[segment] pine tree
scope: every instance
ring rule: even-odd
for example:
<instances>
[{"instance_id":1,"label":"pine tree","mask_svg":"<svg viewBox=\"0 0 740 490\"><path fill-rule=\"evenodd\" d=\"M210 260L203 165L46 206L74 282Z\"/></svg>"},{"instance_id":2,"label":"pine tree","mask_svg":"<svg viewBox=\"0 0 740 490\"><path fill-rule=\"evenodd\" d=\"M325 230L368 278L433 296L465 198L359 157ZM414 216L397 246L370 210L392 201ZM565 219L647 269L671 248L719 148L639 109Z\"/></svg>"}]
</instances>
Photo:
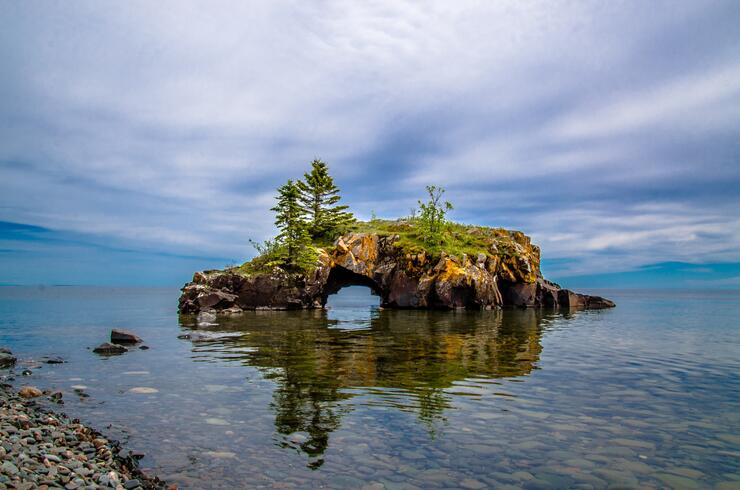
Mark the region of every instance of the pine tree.
<instances>
[{"instance_id":1,"label":"pine tree","mask_svg":"<svg viewBox=\"0 0 740 490\"><path fill-rule=\"evenodd\" d=\"M348 206L336 204L341 198L339 194L340 191L329 174L327 164L316 158L312 163L312 172L304 174L304 181L298 181L296 184L300 192L299 202L303 211L308 219L308 231L313 238L332 238L344 228L356 221L353 214L347 211Z\"/></svg>"},{"instance_id":2,"label":"pine tree","mask_svg":"<svg viewBox=\"0 0 740 490\"><path fill-rule=\"evenodd\" d=\"M315 254L303 215L303 211L299 203L300 194L297 184L292 180L288 180L286 184L278 188L277 205L271 209L276 212L275 224L280 231L276 239L285 249L284 263L292 268L302 270L310 266L315 260Z\"/></svg>"}]
</instances>

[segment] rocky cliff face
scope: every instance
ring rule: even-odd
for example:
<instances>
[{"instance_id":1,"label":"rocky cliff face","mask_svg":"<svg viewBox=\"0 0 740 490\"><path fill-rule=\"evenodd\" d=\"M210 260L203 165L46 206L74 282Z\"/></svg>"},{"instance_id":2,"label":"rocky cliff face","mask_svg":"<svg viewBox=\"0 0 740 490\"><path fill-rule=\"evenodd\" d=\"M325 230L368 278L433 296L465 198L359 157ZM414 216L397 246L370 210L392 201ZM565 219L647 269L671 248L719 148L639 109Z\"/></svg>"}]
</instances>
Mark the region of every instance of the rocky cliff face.
<instances>
[{"instance_id":1,"label":"rocky cliff face","mask_svg":"<svg viewBox=\"0 0 740 490\"><path fill-rule=\"evenodd\" d=\"M320 250L315 271L305 275L289 274L277 267L268 273L247 274L238 268L219 271L197 272L192 281L183 287L180 301L180 312L193 313L212 309L228 313L248 309L299 309L322 308L330 295L349 285L366 285L381 298L381 306L389 308L444 309L462 308L487 309L503 306L531 307L602 308L613 307L614 303L603 298L574 293L542 278L539 267L540 251L524 233L513 231L497 230L496 239L491 241L486 252L472 257L464 253L459 256L442 253L436 257L423 250L410 253L399 245L399 235L371 233L349 233L336 240L334 246Z\"/></svg>"}]
</instances>

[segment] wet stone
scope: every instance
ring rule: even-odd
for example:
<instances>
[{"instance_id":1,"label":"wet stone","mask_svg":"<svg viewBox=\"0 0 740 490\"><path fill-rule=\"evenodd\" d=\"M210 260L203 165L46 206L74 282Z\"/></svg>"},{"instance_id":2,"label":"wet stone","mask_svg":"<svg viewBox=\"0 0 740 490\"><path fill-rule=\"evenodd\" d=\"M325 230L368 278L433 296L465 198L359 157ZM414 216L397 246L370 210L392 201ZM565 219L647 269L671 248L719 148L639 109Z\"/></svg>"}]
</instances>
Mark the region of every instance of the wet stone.
<instances>
[{"instance_id":1,"label":"wet stone","mask_svg":"<svg viewBox=\"0 0 740 490\"><path fill-rule=\"evenodd\" d=\"M714 485L714 490L737 490L740 486L740 481L736 480L732 481L723 481L719 482Z\"/></svg>"},{"instance_id":2,"label":"wet stone","mask_svg":"<svg viewBox=\"0 0 740 490\"><path fill-rule=\"evenodd\" d=\"M460 481L460 486L467 489L476 490L488 487L483 483L477 480L470 478L466 478Z\"/></svg>"},{"instance_id":3,"label":"wet stone","mask_svg":"<svg viewBox=\"0 0 740 490\"><path fill-rule=\"evenodd\" d=\"M130 479L132 480L128 480L124 485L124 488L128 490L133 489L141 485L141 482L137 479Z\"/></svg>"},{"instance_id":4,"label":"wet stone","mask_svg":"<svg viewBox=\"0 0 740 490\"><path fill-rule=\"evenodd\" d=\"M654 473L652 476L672 488L688 489L689 490L702 488L704 486L693 479L671 473Z\"/></svg>"},{"instance_id":5,"label":"wet stone","mask_svg":"<svg viewBox=\"0 0 740 490\"><path fill-rule=\"evenodd\" d=\"M5 473L12 476L18 473L18 467L10 461L6 461L1 465L0 469Z\"/></svg>"}]
</instances>

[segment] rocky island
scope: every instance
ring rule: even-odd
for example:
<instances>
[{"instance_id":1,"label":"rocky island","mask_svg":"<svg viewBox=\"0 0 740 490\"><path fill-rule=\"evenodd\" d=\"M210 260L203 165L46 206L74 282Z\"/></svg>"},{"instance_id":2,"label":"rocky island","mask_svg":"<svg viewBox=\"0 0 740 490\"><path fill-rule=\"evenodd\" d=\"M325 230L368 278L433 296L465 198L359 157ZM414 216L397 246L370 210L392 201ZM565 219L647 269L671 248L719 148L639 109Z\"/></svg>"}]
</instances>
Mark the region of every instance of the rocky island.
<instances>
[{"instance_id":1,"label":"rocky island","mask_svg":"<svg viewBox=\"0 0 740 490\"><path fill-rule=\"evenodd\" d=\"M367 222L358 222L346 205L339 204L339 190L329 173L326 163L317 159L312 162L312 169L299 181L290 180L278 189L275 223L280 232L276 237L261 244L253 243L260 255L240 266L196 273L192 281L183 287L179 303L179 313L190 314L205 311L236 313L248 309L317 309L326 306L328 296L347 286L358 285L367 286L381 299L381 307L404 309L489 309L498 307L599 308L613 307L614 303L604 298L574 293L544 279L540 270L540 249L522 232L490 227L465 225L449 221L445 215L454 208L451 203L443 200L444 188L427 185L427 201L418 200L418 209L412 209L410 216L396 220L371 219Z\"/></svg>"},{"instance_id":2,"label":"rocky island","mask_svg":"<svg viewBox=\"0 0 740 490\"><path fill-rule=\"evenodd\" d=\"M540 272L540 250L524 233L504 229L456 225L452 235L467 241L468 252L450 253L443 250L431 250L413 243L408 237L413 231L413 222L399 221L360 224L355 231L340 235L331 246L318 247L315 267L307 273L292 273L278 266L263 271L254 261L237 267L195 273L192 281L183 287L179 303L180 313L196 313L207 309L231 313L251 309L301 309L324 308L328 297L346 286L361 285L369 287L379 298L383 308L446 309L488 309L497 307L606 308L615 306L613 302L601 297L575 293L545 279Z\"/></svg>"}]
</instances>

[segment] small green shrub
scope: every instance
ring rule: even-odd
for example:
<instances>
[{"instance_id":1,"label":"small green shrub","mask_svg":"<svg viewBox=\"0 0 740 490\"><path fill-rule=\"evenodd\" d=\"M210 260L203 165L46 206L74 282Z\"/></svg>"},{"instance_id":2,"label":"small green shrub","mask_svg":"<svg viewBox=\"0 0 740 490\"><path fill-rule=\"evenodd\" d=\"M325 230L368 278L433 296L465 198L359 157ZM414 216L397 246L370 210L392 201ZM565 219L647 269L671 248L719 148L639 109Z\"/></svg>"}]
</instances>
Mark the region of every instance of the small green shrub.
<instances>
[{"instance_id":1,"label":"small green shrub","mask_svg":"<svg viewBox=\"0 0 740 490\"><path fill-rule=\"evenodd\" d=\"M422 240L429 245L438 245L442 243L444 239L443 235L447 224L446 213L453 209L453 205L448 201L442 201L442 197L445 191L445 188L429 185L426 187L429 197L426 202L418 201L419 207L419 214L415 219L418 223L419 230Z\"/></svg>"}]
</instances>

